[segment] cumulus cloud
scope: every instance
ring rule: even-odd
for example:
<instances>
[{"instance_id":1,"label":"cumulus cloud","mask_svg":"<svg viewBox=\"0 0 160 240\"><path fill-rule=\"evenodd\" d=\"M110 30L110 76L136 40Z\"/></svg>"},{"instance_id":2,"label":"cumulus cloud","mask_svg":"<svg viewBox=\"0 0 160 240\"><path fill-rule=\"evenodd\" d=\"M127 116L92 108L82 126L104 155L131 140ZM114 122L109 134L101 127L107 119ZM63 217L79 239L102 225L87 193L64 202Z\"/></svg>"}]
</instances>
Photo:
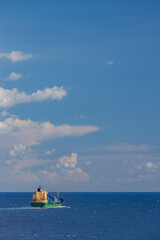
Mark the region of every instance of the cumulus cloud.
<instances>
[{"instance_id":1,"label":"cumulus cloud","mask_svg":"<svg viewBox=\"0 0 160 240\"><path fill-rule=\"evenodd\" d=\"M78 162L77 161L77 153L72 153L71 156L64 156L59 158L58 160L57 167L60 168L62 174L64 179L67 181L74 181L78 182L85 181L89 181L89 175L85 172L79 167L77 167Z\"/></svg>"},{"instance_id":2,"label":"cumulus cloud","mask_svg":"<svg viewBox=\"0 0 160 240\"><path fill-rule=\"evenodd\" d=\"M58 162L57 167L71 168L75 168L75 167L77 163L77 155L76 153L72 153L71 156L64 156L58 159Z\"/></svg>"},{"instance_id":3,"label":"cumulus cloud","mask_svg":"<svg viewBox=\"0 0 160 240\"><path fill-rule=\"evenodd\" d=\"M154 166L152 162L148 162L144 165L148 168L152 168Z\"/></svg>"},{"instance_id":4,"label":"cumulus cloud","mask_svg":"<svg viewBox=\"0 0 160 240\"><path fill-rule=\"evenodd\" d=\"M144 165L146 169L146 170L157 171L159 170L160 166L160 162L150 162L152 161L145 163Z\"/></svg>"},{"instance_id":5,"label":"cumulus cloud","mask_svg":"<svg viewBox=\"0 0 160 240\"><path fill-rule=\"evenodd\" d=\"M23 103L34 102L40 102L48 99L55 100L60 100L64 97L68 95L67 94L66 90L62 87L56 87L56 86L52 88L46 88L43 90L38 90L30 95L28 95L24 92L19 92L18 89L15 88L11 90L0 87L0 107L11 107L17 104Z\"/></svg>"},{"instance_id":6,"label":"cumulus cloud","mask_svg":"<svg viewBox=\"0 0 160 240\"><path fill-rule=\"evenodd\" d=\"M52 180L56 184L62 183L65 184L67 182L75 184L75 182L89 182L89 175L79 167L77 167L78 163L77 162L77 154L72 152L71 156L64 156L58 159L61 167L56 169L56 161L45 159L43 159L36 154L28 147L21 144L16 144L12 148L8 147L8 158L5 159L5 164L3 164L3 168L7 173L5 177L1 175L0 178L3 181L14 181L17 183L22 183L20 182L29 183L27 182L49 184Z\"/></svg>"},{"instance_id":7,"label":"cumulus cloud","mask_svg":"<svg viewBox=\"0 0 160 240\"><path fill-rule=\"evenodd\" d=\"M80 136L97 131L100 129L96 126L83 125L81 126L72 126L67 124L54 126L56 125L49 122L41 122L43 123L36 122L29 120L21 120L18 118L11 118L13 117L5 119L5 120L0 122L0 134L3 134L3 138L4 139L0 138L0 143L11 145L21 144L27 146L38 144L43 141L47 139L54 138L58 138L68 136Z\"/></svg>"},{"instance_id":8,"label":"cumulus cloud","mask_svg":"<svg viewBox=\"0 0 160 240\"><path fill-rule=\"evenodd\" d=\"M0 134L7 134L12 132L16 130L16 127L12 125L10 125L6 122L0 122Z\"/></svg>"},{"instance_id":9,"label":"cumulus cloud","mask_svg":"<svg viewBox=\"0 0 160 240\"><path fill-rule=\"evenodd\" d=\"M25 76L21 75L23 74L13 72L7 77L7 80L16 81Z\"/></svg>"},{"instance_id":10,"label":"cumulus cloud","mask_svg":"<svg viewBox=\"0 0 160 240\"><path fill-rule=\"evenodd\" d=\"M22 159L22 156L25 157L29 156L30 151L31 153L31 148L27 148L25 145L21 144L16 144L18 145L14 145L9 151L9 156L16 157L21 157Z\"/></svg>"},{"instance_id":11,"label":"cumulus cloud","mask_svg":"<svg viewBox=\"0 0 160 240\"><path fill-rule=\"evenodd\" d=\"M6 58L12 61L12 62L16 62L21 61L32 58L32 54L24 54L23 52L19 51L13 51L9 53L0 53L0 58Z\"/></svg>"}]
</instances>

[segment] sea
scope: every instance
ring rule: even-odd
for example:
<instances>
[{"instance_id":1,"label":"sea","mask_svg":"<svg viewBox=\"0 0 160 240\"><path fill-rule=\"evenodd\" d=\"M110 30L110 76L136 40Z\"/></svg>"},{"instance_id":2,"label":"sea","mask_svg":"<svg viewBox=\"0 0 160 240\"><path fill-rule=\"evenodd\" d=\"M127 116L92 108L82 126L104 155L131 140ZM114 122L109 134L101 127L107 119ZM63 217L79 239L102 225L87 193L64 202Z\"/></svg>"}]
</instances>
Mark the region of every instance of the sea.
<instances>
[{"instance_id":1,"label":"sea","mask_svg":"<svg viewBox=\"0 0 160 240\"><path fill-rule=\"evenodd\" d=\"M61 207L52 209L43 209L32 208L30 204L32 197L32 193L0 193L0 239L3 240L80 240L88 240L92 239L99 240L160 240L160 193L108 193L104 192L98 193L74 193L66 192L64 193L60 193L60 197L64 198L64 202Z\"/></svg>"}]
</instances>

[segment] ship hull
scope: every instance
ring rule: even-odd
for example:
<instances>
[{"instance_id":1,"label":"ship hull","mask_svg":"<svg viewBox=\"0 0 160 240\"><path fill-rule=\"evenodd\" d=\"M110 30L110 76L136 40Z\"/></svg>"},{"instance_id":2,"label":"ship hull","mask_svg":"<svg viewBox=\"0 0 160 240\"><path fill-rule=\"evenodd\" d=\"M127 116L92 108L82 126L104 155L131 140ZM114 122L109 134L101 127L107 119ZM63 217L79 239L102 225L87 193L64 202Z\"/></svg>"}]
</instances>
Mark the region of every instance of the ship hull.
<instances>
[{"instance_id":1,"label":"ship hull","mask_svg":"<svg viewBox=\"0 0 160 240\"><path fill-rule=\"evenodd\" d=\"M50 203L44 203L36 202L32 202L31 205L32 207L41 208L53 208L58 207L63 203L52 203L54 204Z\"/></svg>"}]
</instances>

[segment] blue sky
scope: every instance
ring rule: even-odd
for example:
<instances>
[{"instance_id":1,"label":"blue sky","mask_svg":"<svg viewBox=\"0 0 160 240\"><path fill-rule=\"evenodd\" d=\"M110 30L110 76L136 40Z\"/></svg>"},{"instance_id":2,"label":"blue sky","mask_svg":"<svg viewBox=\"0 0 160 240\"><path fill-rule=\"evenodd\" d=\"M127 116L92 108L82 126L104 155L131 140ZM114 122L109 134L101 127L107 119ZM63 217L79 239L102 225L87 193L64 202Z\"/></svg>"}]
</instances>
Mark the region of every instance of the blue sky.
<instances>
[{"instance_id":1,"label":"blue sky","mask_svg":"<svg viewBox=\"0 0 160 240\"><path fill-rule=\"evenodd\" d=\"M0 170L0 191L31 191L40 184L50 191L159 191L160 147L160 129L159 125L160 113L160 82L159 58L160 42L159 18L160 5L158 1L126 1L91 0L83 1L64 0L56 1L13 1L9 0L0 2L0 135L0 149L1 153Z\"/></svg>"}]
</instances>

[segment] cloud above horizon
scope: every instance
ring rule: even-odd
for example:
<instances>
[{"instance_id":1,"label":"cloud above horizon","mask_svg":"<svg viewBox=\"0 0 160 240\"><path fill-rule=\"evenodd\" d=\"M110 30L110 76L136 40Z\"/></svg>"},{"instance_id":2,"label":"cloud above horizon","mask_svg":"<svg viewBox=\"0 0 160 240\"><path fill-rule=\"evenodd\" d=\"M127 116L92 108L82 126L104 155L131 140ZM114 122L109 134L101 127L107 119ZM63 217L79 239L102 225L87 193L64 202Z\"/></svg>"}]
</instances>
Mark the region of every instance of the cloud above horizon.
<instances>
[{"instance_id":1,"label":"cloud above horizon","mask_svg":"<svg viewBox=\"0 0 160 240\"><path fill-rule=\"evenodd\" d=\"M2 133L3 137L0 138L0 143L11 145L16 144L22 144L28 146L39 144L41 142L48 139L55 138L62 138L66 136L81 136L90 133L95 132L99 130L99 127L95 126L86 125L78 126L73 126L68 124L58 125L57 126L49 122L50 121L44 122L36 122L29 120L22 120L18 118L16 118L10 117L0 122L0 136Z\"/></svg>"},{"instance_id":2,"label":"cloud above horizon","mask_svg":"<svg viewBox=\"0 0 160 240\"><path fill-rule=\"evenodd\" d=\"M26 54L21 51L12 51L9 53L0 53L0 58L6 58L12 61L13 62L24 61L22 60L31 59L33 57L32 54Z\"/></svg>"},{"instance_id":3,"label":"cloud above horizon","mask_svg":"<svg viewBox=\"0 0 160 240\"><path fill-rule=\"evenodd\" d=\"M60 168L58 167L70 168L72 169L73 167L74 169L77 163L77 153L72 153L71 156L64 156L58 159L57 167Z\"/></svg>"},{"instance_id":4,"label":"cloud above horizon","mask_svg":"<svg viewBox=\"0 0 160 240\"><path fill-rule=\"evenodd\" d=\"M88 182L90 178L88 173L84 172L81 168L76 168L72 170L68 170L64 169L62 170L64 175L64 179L68 181L81 182L81 181Z\"/></svg>"},{"instance_id":5,"label":"cloud above horizon","mask_svg":"<svg viewBox=\"0 0 160 240\"><path fill-rule=\"evenodd\" d=\"M48 184L52 180L54 180L54 184L58 184L64 182L62 183L72 182L73 186L77 182L88 182L90 178L88 173L84 171L78 166L77 157L77 153L72 153L71 156L63 156L57 159L57 161L53 159L51 160L42 158L29 148L21 144L17 144L8 149L8 153L7 160L4 161L5 170L9 173L4 177L0 180L7 182L14 180L18 183L26 183L30 182L34 183L41 182ZM56 163L58 160L61 166L57 168Z\"/></svg>"},{"instance_id":6,"label":"cloud above horizon","mask_svg":"<svg viewBox=\"0 0 160 240\"><path fill-rule=\"evenodd\" d=\"M63 97L67 96L67 91L62 87L64 86L59 87L55 86L52 88L46 88L43 90L38 90L30 95L29 95L22 91L23 92L19 92L17 88L9 89L7 89L0 87L0 107L3 108L7 107L5 108L11 107L17 104L24 103L35 102L39 102L44 101L48 99L55 100L62 100Z\"/></svg>"},{"instance_id":7,"label":"cloud above horizon","mask_svg":"<svg viewBox=\"0 0 160 240\"><path fill-rule=\"evenodd\" d=\"M15 81L19 80L19 79L24 77L25 76L19 73L11 72L11 74L5 79L8 80Z\"/></svg>"},{"instance_id":8,"label":"cloud above horizon","mask_svg":"<svg viewBox=\"0 0 160 240\"><path fill-rule=\"evenodd\" d=\"M143 144L137 145L129 143L122 143L120 144L110 145L97 147L91 148L88 150L96 151L100 151L117 152L144 152L152 150L156 147L155 146Z\"/></svg>"}]
</instances>

